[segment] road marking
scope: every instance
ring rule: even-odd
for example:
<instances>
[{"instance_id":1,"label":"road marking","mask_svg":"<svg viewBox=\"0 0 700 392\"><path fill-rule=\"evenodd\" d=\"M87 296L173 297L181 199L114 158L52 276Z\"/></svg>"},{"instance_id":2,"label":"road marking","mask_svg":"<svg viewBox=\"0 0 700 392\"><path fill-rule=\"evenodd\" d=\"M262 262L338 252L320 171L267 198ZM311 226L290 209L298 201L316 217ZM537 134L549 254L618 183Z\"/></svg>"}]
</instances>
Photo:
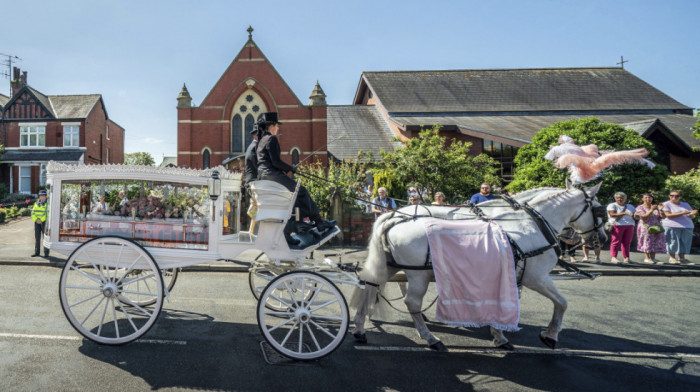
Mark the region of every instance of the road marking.
<instances>
[{"instance_id":1,"label":"road marking","mask_svg":"<svg viewBox=\"0 0 700 392\"><path fill-rule=\"evenodd\" d=\"M646 358L657 359L700 359L700 355L696 354L681 353L647 352L632 352L610 351L586 350L556 349L558 350L540 349L516 349L512 351L506 351L502 349L494 348L449 348L450 353L492 354L504 355L523 354L550 355L573 356L589 356L612 357ZM362 351L392 351L415 352L433 352L435 351L427 347L382 346L364 346L354 345L355 349Z\"/></svg>"},{"instance_id":2,"label":"road marking","mask_svg":"<svg viewBox=\"0 0 700 392\"><path fill-rule=\"evenodd\" d=\"M71 336L49 335L35 335L27 334L5 333L0 333L0 338L17 338L26 339L49 340L55 340L78 341L85 340L86 338L79 336ZM172 340L150 339L139 339L131 343L159 344L174 345L186 345L187 341Z\"/></svg>"}]
</instances>

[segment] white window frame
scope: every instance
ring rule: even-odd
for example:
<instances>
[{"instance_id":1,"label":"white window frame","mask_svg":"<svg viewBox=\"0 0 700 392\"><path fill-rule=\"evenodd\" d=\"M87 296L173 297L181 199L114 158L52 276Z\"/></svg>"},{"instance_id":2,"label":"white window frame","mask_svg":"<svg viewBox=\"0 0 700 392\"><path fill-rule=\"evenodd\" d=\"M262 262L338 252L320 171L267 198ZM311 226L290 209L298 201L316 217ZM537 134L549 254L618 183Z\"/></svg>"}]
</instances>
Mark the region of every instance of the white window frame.
<instances>
[{"instance_id":1,"label":"white window frame","mask_svg":"<svg viewBox=\"0 0 700 392\"><path fill-rule=\"evenodd\" d=\"M62 123L63 127L63 147L79 147L80 145L79 139L80 123ZM67 140L67 136L71 135L69 139L70 143L66 144Z\"/></svg>"},{"instance_id":2,"label":"white window frame","mask_svg":"<svg viewBox=\"0 0 700 392\"><path fill-rule=\"evenodd\" d=\"M251 88L249 88L238 97L234 105L230 118L229 124L231 135L230 145L229 148L232 153L245 153L248 146L245 142L247 133L245 126L245 119L248 114L253 114L254 124L260 115L268 111L267 107L261 96ZM233 151L233 140L234 136L233 123L233 119L237 113L241 119L241 133L240 135L242 143L242 151ZM247 95L251 95L253 98L249 103L247 100ZM258 111L256 112L252 111L253 106L258 106ZM246 106L246 110L241 112L241 106Z\"/></svg>"},{"instance_id":3,"label":"white window frame","mask_svg":"<svg viewBox=\"0 0 700 392\"><path fill-rule=\"evenodd\" d=\"M20 123L20 142L19 144L20 148L44 148L46 145L46 123ZM39 141L43 136L43 143L39 145ZM26 142L27 143L23 144L23 138L26 137ZM33 136L35 140L34 144L31 143Z\"/></svg>"},{"instance_id":4,"label":"white window frame","mask_svg":"<svg viewBox=\"0 0 700 392\"><path fill-rule=\"evenodd\" d=\"M106 140L110 140L109 124L108 123L104 125L106 125Z\"/></svg>"},{"instance_id":5,"label":"white window frame","mask_svg":"<svg viewBox=\"0 0 700 392\"><path fill-rule=\"evenodd\" d=\"M18 190L20 194L24 193L29 194L31 194L31 166L19 166L19 167ZM28 186L26 192L23 188L23 183L28 180ZM23 175L23 170L27 169L29 173L28 177L25 175Z\"/></svg>"},{"instance_id":6,"label":"white window frame","mask_svg":"<svg viewBox=\"0 0 700 392\"><path fill-rule=\"evenodd\" d=\"M46 185L47 175L47 165L45 164L40 164L39 175L39 186L44 186Z\"/></svg>"}]
</instances>

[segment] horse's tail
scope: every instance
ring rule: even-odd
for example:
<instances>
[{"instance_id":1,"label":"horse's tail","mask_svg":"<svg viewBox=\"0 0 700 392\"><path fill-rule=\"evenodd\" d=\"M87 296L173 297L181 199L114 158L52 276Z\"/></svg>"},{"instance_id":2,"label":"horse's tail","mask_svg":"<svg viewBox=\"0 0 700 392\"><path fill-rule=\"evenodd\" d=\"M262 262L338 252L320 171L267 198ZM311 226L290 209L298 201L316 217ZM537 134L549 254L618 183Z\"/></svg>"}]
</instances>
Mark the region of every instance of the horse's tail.
<instances>
[{"instance_id":1,"label":"horse's tail","mask_svg":"<svg viewBox=\"0 0 700 392\"><path fill-rule=\"evenodd\" d=\"M364 289L357 287L354 291L351 299L350 306L357 309L358 313L364 310L364 314L383 313L382 301L379 301L379 296L389 278L388 273L386 251L384 243L384 239L386 231L385 227L387 222L396 216L394 213L387 213L380 216L374 224L368 248L368 256L359 274L360 279L367 282Z\"/></svg>"},{"instance_id":2,"label":"horse's tail","mask_svg":"<svg viewBox=\"0 0 700 392\"><path fill-rule=\"evenodd\" d=\"M368 255L366 260L360 273L360 278L368 282L379 285L384 285L388 279L386 252L390 251L385 247L385 238L386 232L392 225L387 225L396 215L392 212L380 216L374 224L368 248Z\"/></svg>"}]
</instances>

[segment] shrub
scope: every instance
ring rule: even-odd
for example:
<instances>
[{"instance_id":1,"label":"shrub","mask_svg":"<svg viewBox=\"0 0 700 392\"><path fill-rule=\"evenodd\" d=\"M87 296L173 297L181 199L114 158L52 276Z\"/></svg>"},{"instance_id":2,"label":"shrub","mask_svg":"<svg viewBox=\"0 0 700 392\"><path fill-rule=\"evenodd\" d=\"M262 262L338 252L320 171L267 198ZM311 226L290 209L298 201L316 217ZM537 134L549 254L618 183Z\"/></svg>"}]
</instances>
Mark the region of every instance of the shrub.
<instances>
[{"instance_id":1,"label":"shrub","mask_svg":"<svg viewBox=\"0 0 700 392\"><path fill-rule=\"evenodd\" d=\"M13 219L17 217L19 213L19 208L15 206L13 206L8 209L7 210L7 219Z\"/></svg>"},{"instance_id":2,"label":"shrub","mask_svg":"<svg viewBox=\"0 0 700 392\"><path fill-rule=\"evenodd\" d=\"M4 204L23 203L27 200L32 198L32 196L28 194L20 193L13 193L15 194L10 194L0 201L0 203Z\"/></svg>"},{"instance_id":3,"label":"shrub","mask_svg":"<svg viewBox=\"0 0 700 392\"><path fill-rule=\"evenodd\" d=\"M6 219L7 213L5 209L0 209L0 223L4 223Z\"/></svg>"},{"instance_id":4,"label":"shrub","mask_svg":"<svg viewBox=\"0 0 700 392\"><path fill-rule=\"evenodd\" d=\"M9 194L9 191L6 185L2 183L0 183L0 200L4 200Z\"/></svg>"},{"instance_id":5,"label":"shrub","mask_svg":"<svg viewBox=\"0 0 700 392\"><path fill-rule=\"evenodd\" d=\"M21 208L19 211L19 215L24 217L32 215L31 214L31 210L28 208Z\"/></svg>"}]
</instances>

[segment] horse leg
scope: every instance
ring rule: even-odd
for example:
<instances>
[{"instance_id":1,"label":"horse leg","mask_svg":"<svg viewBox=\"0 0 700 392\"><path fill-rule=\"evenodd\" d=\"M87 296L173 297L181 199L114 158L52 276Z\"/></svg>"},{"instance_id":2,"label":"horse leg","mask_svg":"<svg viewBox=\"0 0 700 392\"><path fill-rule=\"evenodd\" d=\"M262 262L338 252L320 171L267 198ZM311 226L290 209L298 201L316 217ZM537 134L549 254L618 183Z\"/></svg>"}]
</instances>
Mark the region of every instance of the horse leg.
<instances>
[{"instance_id":1,"label":"horse leg","mask_svg":"<svg viewBox=\"0 0 700 392\"><path fill-rule=\"evenodd\" d=\"M357 342L362 344L367 343L367 340L365 328L365 321L368 314L371 302L376 296L377 289L373 286L367 285L364 289L356 288L353 297L353 301L357 303L357 310L353 320L355 325L352 331L353 336Z\"/></svg>"},{"instance_id":2,"label":"horse leg","mask_svg":"<svg viewBox=\"0 0 700 392\"><path fill-rule=\"evenodd\" d=\"M501 330L497 329L493 327L489 327L491 333L494 338L493 342L496 347L501 348L505 350L510 351L514 350L514 346L510 343Z\"/></svg>"},{"instance_id":3,"label":"horse leg","mask_svg":"<svg viewBox=\"0 0 700 392\"><path fill-rule=\"evenodd\" d=\"M527 287L541 294L552 301L554 305L553 314L552 318L546 330L541 332L539 336L540 340L549 348L554 349L558 340L558 335L562 328L563 316L567 308L568 303L566 299L557 288L549 276L547 276L534 282L522 283Z\"/></svg>"},{"instance_id":4,"label":"horse leg","mask_svg":"<svg viewBox=\"0 0 700 392\"><path fill-rule=\"evenodd\" d=\"M424 297L427 291L431 275L428 271L405 271L408 281L408 285L404 301L420 337L427 341L431 349L441 352L447 352L448 350L443 343L430 332L422 316L421 309Z\"/></svg>"}]
</instances>

